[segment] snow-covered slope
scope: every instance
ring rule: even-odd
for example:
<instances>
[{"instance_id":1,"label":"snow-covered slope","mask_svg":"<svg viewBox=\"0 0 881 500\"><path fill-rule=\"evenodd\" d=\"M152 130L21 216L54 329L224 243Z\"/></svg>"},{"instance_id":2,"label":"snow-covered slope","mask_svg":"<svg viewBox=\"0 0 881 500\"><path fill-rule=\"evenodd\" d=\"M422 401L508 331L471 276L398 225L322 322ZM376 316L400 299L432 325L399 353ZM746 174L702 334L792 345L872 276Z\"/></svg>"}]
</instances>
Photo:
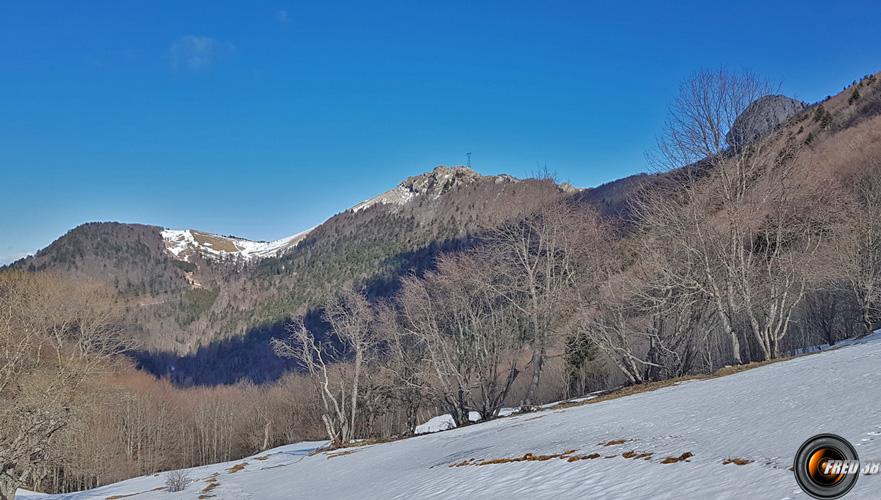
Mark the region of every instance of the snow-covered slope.
<instances>
[{"instance_id":1,"label":"snow-covered slope","mask_svg":"<svg viewBox=\"0 0 881 500\"><path fill-rule=\"evenodd\" d=\"M688 382L659 390L583 406L513 416L471 426L394 442L312 454L321 443L301 443L274 449L240 461L202 467L188 471L194 481L182 493L163 492L164 475L138 478L81 493L43 498L83 499L133 495L135 499L195 498L207 494L222 498L284 499L555 498L624 498L628 499L691 498L794 499L808 498L798 487L789 468L801 442L819 432L836 432L853 442L862 459L881 459L881 335L877 334L863 342L714 379ZM862 476L847 499L875 499L881 495L881 476ZM563 458L476 465L486 460L567 453ZM687 462L661 464L667 456L676 457L692 452ZM751 460L747 465L723 464L728 457ZM616 440L626 440L620 444L603 445Z\"/></svg>"},{"instance_id":2,"label":"snow-covered slope","mask_svg":"<svg viewBox=\"0 0 881 500\"><path fill-rule=\"evenodd\" d=\"M168 252L178 259L187 260L193 255L197 253L208 259L223 258L240 258L247 261L255 259L277 256L297 244L309 234L310 230L277 240L268 242L258 241L253 241L241 238L217 235L194 230L181 230L165 229L161 233Z\"/></svg>"}]
</instances>

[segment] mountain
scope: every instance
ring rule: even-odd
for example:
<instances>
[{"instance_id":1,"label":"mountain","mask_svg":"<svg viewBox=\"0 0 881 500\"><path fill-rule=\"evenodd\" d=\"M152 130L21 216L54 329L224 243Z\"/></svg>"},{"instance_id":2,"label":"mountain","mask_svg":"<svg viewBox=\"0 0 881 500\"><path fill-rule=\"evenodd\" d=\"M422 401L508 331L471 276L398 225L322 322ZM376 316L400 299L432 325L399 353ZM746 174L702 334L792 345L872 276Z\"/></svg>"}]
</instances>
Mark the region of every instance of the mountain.
<instances>
[{"instance_id":1,"label":"mountain","mask_svg":"<svg viewBox=\"0 0 881 500\"><path fill-rule=\"evenodd\" d=\"M305 314L329 292L349 282L364 286L376 297L393 292L399 276L428 268L438 251L467 245L474 232L535 209L539 204L569 195L573 189L549 181L519 180L507 175L481 175L468 168L439 166L431 171L408 178L390 190L339 213L313 229L271 242L254 241L191 229L169 229L156 226L115 223L86 223L72 230L36 254L12 265L31 270L51 270L71 273L80 278L102 281L118 291L123 299L131 334L146 352L164 352L194 356L210 347L247 336L257 331L281 333L280 322L290 314ZM239 346L237 355L261 358L270 353L244 354L248 349Z\"/></svg>"},{"instance_id":2,"label":"mountain","mask_svg":"<svg viewBox=\"0 0 881 500\"><path fill-rule=\"evenodd\" d=\"M393 189L360 203L351 209L355 213L378 204L383 205L390 205L394 211L419 197L436 200L444 194L456 189L485 180L484 177L469 168L463 167L450 167L438 166L431 172L407 178ZM503 174L496 176L489 176L488 179L496 183L515 183L520 181L508 175Z\"/></svg>"}]
</instances>

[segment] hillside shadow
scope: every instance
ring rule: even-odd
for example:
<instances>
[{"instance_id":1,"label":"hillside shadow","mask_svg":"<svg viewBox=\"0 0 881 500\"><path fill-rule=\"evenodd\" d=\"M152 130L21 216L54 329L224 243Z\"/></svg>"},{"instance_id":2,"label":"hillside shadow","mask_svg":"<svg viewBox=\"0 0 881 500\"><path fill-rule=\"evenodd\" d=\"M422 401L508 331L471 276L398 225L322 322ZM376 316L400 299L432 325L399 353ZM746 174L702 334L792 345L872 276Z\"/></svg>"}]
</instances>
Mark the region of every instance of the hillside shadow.
<instances>
[{"instance_id":1,"label":"hillside shadow","mask_svg":"<svg viewBox=\"0 0 881 500\"><path fill-rule=\"evenodd\" d=\"M135 361L137 368L181 387L228 385L243 382L262 384L275 382L288 372L301 370L302 366L293 360L276 356L270 343L273 338L286 338L289 334L287 328L290 324L287 319L253 328L243 335L217 341L199 347L194 353L183 355L166 351L135 351L128 354ZM371 301L393 296L400 288L401 277L408 275L420 276L434 268L436 256L440 253L465 250L473 245L473 238L457 238L432 243L419 249L398 254L384 261L382 266L390 271L362 283ZM315 308L307 313L304 320L310 331L317 333L319 342L327 340L328 326L321 318L321 309Z\"/></svg>"},{"instance_id":2,"label":"hillside shadow","mask_svg":"<svg viewBox=\"0 0 881 500\"><path fill-rule=\"evenodd\" d=\"M129 353L130 357L135 360L137 368L160 378L167 379L176 386L183 387L226 385L242 382L261 384L275 382L286 373L299 370L301 366L293 360L279 357L274 353L270 341L274 338L285 338L289 335L287 328L289 324L288 319L253 328L244 335L218 341L200 347L193 353L182 355L173 352L137 351ZM310 330L324 337L326 333L326 327L321 320L319 311L311 311L305 318Z\"/></svg>"},{"instance_id":3,"label":"hillside shadow","mask_svg":"<svg viewBox=\"0 0 881 500\"><path fill-rule=\"evenodd\" d=\"M363 287L371 301L394 296L400 289L402 278L408 276L422 277L426 272L436 269L436 260L439 254L460 252L473 248L476 243L476 237L452 238L433 242L423 247L414 250L402 252L383 260L382 267L388 271L365 282Z\"/></svg>"}]
</instances>

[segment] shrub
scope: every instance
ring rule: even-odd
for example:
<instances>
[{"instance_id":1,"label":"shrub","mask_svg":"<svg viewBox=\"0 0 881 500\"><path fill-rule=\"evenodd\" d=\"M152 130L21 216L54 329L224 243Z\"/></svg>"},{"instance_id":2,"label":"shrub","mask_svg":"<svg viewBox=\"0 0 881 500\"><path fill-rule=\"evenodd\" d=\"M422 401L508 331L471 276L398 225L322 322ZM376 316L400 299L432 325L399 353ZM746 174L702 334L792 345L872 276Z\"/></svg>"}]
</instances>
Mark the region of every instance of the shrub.
<instances>
[{"instance_id":1,"label":"shrub","mask_svg":"<svg viewBox=\"0 0 881 500\"><path fill-rule=\"evenodd\" d=\"M848 101L849 104L851 105L855 102L860 99L861 95L857 89L854 89Z\"/></svg>"},{"instance_id":2,"label":"shrub","mask_svg":"<svg viewBox=\"0 0 881 500\"><path fill-rule=\"evenodd\" d=\"M183 471L172 471L167 473L165 482L168 492L178 492L182 491L187 487L191 480L187 473Z\"/></svg>"},{"instance_id":3,"label":"shrub","mask_svg":"<svg viewBox=\"0 0 881 500\"><path fill-rule=\"evenodd\" d=\"M176 259L173 259L171 264L185 272L193 272L197 269L194 263L189 262Z\"/></svg>"},{"instance_id":4,"label":"shrub","mask_svg":"<svg viewBox=\"0 0 881 500\"><path fill-rule=\"evenodd\" d=\"M814 138L814 137L813 133L808 133L807 137L805 138L804 143L805 145L809 145L813 142Z\"/></svg>"}]
</instances>

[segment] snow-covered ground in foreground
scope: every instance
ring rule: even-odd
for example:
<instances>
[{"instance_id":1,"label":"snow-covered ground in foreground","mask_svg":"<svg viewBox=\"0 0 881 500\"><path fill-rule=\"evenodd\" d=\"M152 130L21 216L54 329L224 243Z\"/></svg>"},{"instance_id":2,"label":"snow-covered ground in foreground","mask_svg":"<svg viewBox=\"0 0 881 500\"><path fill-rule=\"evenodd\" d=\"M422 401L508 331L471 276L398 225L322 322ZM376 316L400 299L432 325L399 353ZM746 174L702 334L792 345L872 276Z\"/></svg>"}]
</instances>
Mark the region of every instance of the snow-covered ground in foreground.
<instances>
[{"instance_id":1,"label":"snow-covered ground in foreground","mask_svg":"<svg viewBox=\"0 0 881 500\"><path fill-rule=\"evenodd\" d=\"M163 492L164 474L139 478L80 493L39 499L64 498L73 500L133 495L129 499L194 499L204 494L229 499L287 499L310 498L347 499L490 498L692 498L786 499L808 498L798 487L789 468L799 444L816 433L830 432L842 435L855 445L862 459L881 459L881 334L847 346L714 379L688 382L647 393L566 409L554 409L513 416L471 426L394 442L311 454L321 443L300 443L277 448L243 460L191 469L188 474L196 481L180 493ZM522 456L526 453L555 454L573 449L577 455L600 454L600 458L570 462L564 459L450 467L464 461ZM861 476L848 498L881 498L881 476ZM688 462L661 464L662 458L687 452L694 453ZM654 453L649 460L623 458L622 454L631 450ZM753 460L747 465L722 464L727 457ZM621 445L602 446L612 440L628 440ZM217 486L203 494L213 476Z\"/></svg>"}]
</instances>

